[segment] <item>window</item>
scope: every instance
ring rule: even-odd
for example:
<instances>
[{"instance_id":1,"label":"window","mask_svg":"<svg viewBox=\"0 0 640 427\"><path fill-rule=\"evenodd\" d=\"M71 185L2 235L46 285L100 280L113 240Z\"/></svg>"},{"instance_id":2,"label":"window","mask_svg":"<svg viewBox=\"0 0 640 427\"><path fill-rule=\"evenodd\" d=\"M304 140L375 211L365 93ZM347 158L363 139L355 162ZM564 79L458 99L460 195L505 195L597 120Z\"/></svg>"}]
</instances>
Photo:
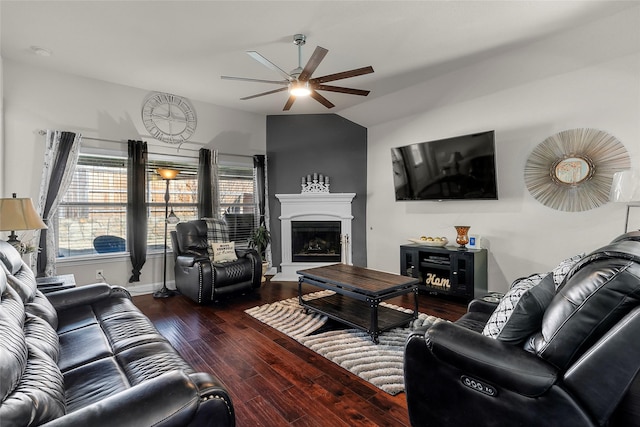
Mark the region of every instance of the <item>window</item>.
<instances>
[{"instance_id":1,"label":"window","mask_svg":"<svg viewBox=\"0 0 640 427\"><path fill-rule=\"evenodd\" d=\"M218 175L220 206L220 216L224 218L228 224L230 240L236 242L236 244L243 245L247 244L252 231L257 226L256 207L254 203L254 171L252 166L244 165L219 164Z\"/></svg>"},{"instance_id":2,"label":"window","mask_svg":"<svg viewBox=\"0 0 640 427\"><path fill-rule=\"evenodd\" d=\"M94 247L94 240L100 236L109 236L102 237L96 242L100 251L115 252L125 251L127 188L127 175L126 158L110 157L91 155L80 155L71 184L58 209L57 216L58 257L71 257L91 254L97 252Z\"/></svg>"},{"instance_id":3,"label":"window","mask_svg":"<svg viewBox=\"0 0 640 427\"><path fill-rule=\"evenodd\" d=\"M166 181L162 180L155 170L159 168L165 168L176 169L180 171L176 178L169 183L169 212L173 211L176 216L182 221L197 219L198 215L197 200L197 163L181 163L149 160L147 164L147 181L148 189L147 193L148 215L148 232L147 239L149 251L162 251L164 246L164 230ZM168 224L168 234L175 229L175 224ZM167 245L171 247L169 236Z\"/></svg>"},{"instance_id":4,"label":"window","mask_svg":"<svg viewBox=\"0 0 640 427\"><path fill-rule=\"evenodd\" d=\"M59 207L56 222L58 245L58 257L73 257L126 251L127 161L126 157L86 154L81 154L70 186ZM197 218L197 165L195 158L193 163L149 160L147 167L148 243L149 252L162 251L164 244L164 224L166 182L157 175L156 170L161 167L177 169L181 172L169 185L170 198L169 207L182 222ZM220 216L227 220L231 239L241 246L246 245L251 232L256 225L253 167L249 165L221 164L219 168ZM169 232L176 226L169 224Z\"/></svg>"}]
</instances>

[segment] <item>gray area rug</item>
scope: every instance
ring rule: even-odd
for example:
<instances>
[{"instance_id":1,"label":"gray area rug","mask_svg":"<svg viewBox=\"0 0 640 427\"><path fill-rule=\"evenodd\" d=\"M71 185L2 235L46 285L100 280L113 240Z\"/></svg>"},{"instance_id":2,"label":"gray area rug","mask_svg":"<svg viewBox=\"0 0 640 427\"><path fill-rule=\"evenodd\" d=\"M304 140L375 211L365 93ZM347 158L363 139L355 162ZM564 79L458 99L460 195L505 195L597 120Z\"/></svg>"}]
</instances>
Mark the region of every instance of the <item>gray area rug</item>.
<instances>
[{"instance_id":1,"label":"gray area rug","mask_svg":"<svg viewBox=\"0 0 640 427\"><path fill-rule=\"evenodd\" d=\"M409 327L392 329L379 335L379 344L374 344L367 333L332 321L325 316L312 312L305 314L296 297L244 310L247 314L291 337L305 346L393 396L404 391L403 361L406 338L412 329L421 326L427 326L443 320L439 318L421 313ZM322 291L305 295L304 299L312 299L332 294L332 291ZM387 307L407 312L412 311L391 304L381 303ZM332 330L324 331L330 325Z\"/></svg>"}]
</instances>

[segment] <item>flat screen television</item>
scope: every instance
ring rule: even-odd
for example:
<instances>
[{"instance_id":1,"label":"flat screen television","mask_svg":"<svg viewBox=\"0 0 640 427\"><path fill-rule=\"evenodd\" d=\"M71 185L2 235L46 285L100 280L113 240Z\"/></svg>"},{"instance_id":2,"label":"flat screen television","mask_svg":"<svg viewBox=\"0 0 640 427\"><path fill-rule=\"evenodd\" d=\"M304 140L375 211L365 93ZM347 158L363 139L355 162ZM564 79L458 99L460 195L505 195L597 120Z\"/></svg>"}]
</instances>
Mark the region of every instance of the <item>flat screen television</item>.
<instances>
[{"instance_id":1,"label":"flat screen television","mask_svg":"<svg viewBox=\"0 0 640 427\"><path fill-rule=\"evenodd\" d=\"M495 160L495 136L493 130L484 132L413 144L391 149L395 195L397 201L434 200L469 200L498 199Z\"/></svg>"}]
</instances>

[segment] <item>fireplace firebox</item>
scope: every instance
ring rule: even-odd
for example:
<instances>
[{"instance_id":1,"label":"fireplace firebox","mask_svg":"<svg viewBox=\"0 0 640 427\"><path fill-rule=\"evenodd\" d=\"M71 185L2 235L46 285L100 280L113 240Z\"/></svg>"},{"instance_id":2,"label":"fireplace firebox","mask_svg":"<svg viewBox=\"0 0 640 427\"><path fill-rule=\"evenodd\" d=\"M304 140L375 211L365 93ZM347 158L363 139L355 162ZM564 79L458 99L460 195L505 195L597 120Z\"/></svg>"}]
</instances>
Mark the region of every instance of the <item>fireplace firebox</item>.
<instances>
[{"instance_id":1,"label":"fireplace firebox","mask_svg":"<svg viewBox=\"0 0 640 427\"><path fill-rule=\"evenodd\" d=\"M341 221L292 221L291 226L292 262L308 262L312 263L341 262L341 247L340 243L341 233Z\"/></svg>"}]
</instances>

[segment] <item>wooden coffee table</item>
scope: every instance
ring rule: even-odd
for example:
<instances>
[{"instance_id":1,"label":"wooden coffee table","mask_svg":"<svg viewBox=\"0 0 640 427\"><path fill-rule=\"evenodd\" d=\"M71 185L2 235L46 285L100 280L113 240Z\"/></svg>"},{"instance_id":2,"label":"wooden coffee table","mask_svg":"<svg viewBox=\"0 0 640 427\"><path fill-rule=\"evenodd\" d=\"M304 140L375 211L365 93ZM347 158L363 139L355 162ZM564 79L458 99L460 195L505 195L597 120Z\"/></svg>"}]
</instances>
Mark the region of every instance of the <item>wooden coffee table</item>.
<instances>
[{"instance_id":1,"label":"wooden coffee table","mask_svg":"<svg viewBox=\"0 0 640 427\"><path fill-rule=\"evenodd\" d=\"M344 264L335 264L296 271L300 276L298 290L300 304L306 309L312 310L325 315L335 320L365 331L371 335L373 342L377 344L380 333L393 328L407 324L418 317L418 280L413 278ZM414 293L414 308L412 313L402 312L394 309L378 305L383 301L398 296L404 295ZM303 282L324 289L335 291L334 295L308 300L303 299L302 286Z\"/></svg>"}]
</instances>

